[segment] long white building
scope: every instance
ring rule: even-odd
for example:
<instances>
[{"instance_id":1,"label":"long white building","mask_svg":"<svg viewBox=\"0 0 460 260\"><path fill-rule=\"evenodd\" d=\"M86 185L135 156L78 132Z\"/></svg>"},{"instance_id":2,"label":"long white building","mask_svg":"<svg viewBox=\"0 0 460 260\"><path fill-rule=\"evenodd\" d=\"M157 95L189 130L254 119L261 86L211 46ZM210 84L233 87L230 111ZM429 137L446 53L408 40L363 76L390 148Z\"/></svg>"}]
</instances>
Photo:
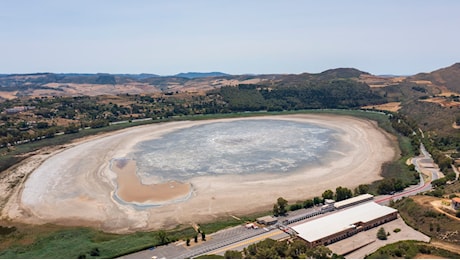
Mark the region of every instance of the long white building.
<instances>
[{"instance_id":1,"label":"long white building","mask_svg":"<svg viewBox=\"0 0 460 260\"><path fill-rule=\"evenodd\" d=\"M329 215L317 218L307 222L291 227L296 233L298 237L306 241L309 246L313 247L319 245L327 245L351 236L363 230L367 230L393 220L397 218L397 210L392 208L380 205L374 202L365 202L346 209L337 211Z\"/></svg>"}]
</instances>

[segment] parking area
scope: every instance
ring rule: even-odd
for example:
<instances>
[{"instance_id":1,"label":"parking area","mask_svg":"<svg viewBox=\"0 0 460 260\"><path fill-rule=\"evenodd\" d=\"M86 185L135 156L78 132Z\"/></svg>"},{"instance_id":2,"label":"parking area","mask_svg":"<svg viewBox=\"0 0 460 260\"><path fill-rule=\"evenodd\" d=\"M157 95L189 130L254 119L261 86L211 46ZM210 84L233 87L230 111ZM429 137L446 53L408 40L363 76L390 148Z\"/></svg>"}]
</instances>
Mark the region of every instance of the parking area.
<instances>
[{"instance_id":1,"label":"parking area","mask_svg":"<svg viewBox=\"0 0 460 260\"><path fill-rule=\"evenodd\" d=\"M362 259L367 255L375 251L382 246L404 240L414 240L427 242L431 241L429 237L417 231L405 224L405 223L399 216L398 219L391 221L372 229L365 231L359 233L346 239L337 242L328 246L334 253L341 254L345 254L345 258L358 259ZM385 231L390 233L386 240L379 240L376 236L378 231L382 226L385 230ZM399 227L399 232L395 232L393 231Z\"/></svg>"}]
</instances>

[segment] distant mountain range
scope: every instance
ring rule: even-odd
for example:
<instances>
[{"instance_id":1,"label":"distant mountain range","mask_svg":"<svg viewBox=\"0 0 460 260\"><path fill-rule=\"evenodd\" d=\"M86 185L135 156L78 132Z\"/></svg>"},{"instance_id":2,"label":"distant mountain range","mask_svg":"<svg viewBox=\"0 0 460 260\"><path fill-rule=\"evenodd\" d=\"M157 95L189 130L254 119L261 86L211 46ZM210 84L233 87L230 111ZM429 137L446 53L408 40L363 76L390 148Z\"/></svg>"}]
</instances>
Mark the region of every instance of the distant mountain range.
<instances>
[{"instance_id":1,"label":"distant mountain range","mask_svg":"<svg viewBox=\"0 0 460 260\"><path fill-rule=\"evenodd\" d=\"M137 94L142 94L160 92L200 92L227 86L235 86L241 84L252 84L269 86L286 87L299 86L340 79L349 79L367 84L378 93L385 90L390 98L390 93L397 92L393 87L405 82L411 82L411 84L425 84L432 94L450 91L460 93L460 62L451 66L428 73L422 73L411 76L398 76L386 75L378 76L352 68L344 68L330 69L320 73L284 74L249 75L232 75L221 72L189 72L168 76L147 73L137 74L118 74L98 73L94 74L82 73L43 73L21 74L0 74L0 98L10 99L15 97L32 96L70 96L87 95L91 96L102 95L114 95L122 93ZM434 88L439 89L435 92Z\"/></svg>"},{"instance_id":2,"label":"distant mountain range","mask_svg":"<svg viewBox=\"0 0 460 260\"><path fill-rule=\"evenodd\" d=\"M97 75L109 75L121 77L126 77L130 78L141 79L157 77L179 77L192 79L195 78L218 77L221 76L230 76L232 75L221 72L192 72L180 73L173 75L162 76L157 74L144 73L138 74L121 74L99 73L50 73L47 72L43 73L19 74L0 74L0 77L13 76L35 76L52 75L52 74L61 76L66 77L91 77Z\"/></svg>"},{"instance_id":3,"label":"distant mountain range","mask_svg":"<svg viewBox=\"0 0 460 260\"><path fill-rule=\"evenodd\" d=\"M361 107L391 111L397 111L412 118L421 126L422 130L434 131L446 135L458 133L458 129L453 127L453 123L460 118L460 62L428 73L421 73L410 76L374 75L354 68L342 68L330 69L320 73L244 75L231 75L220 72L190 72L167 76L161 76L154 74L114 74L100 73L94 74L72 73L43 73L0 75L0 102L17 98L94 96L110 96L131 94L148 95L175 95L180 93L179 97L201 95L206 98L208 96L220 96L219 102L225 102L232 111L249 111L271 109L275 111L290 109L335 108Z\"/></svg>"},{"instance_id":4,"label":"distant mountain range","mask_svg":"<svg viewBox=\"0 0 460 260\"><path fill-rule=\"evenodd\" d=\"M232 75L220 72L189 72L185 73L180 73L173 76L187 78L191 79L196 78L211 77L230 76Z\"/></svg>"}]
</instances>

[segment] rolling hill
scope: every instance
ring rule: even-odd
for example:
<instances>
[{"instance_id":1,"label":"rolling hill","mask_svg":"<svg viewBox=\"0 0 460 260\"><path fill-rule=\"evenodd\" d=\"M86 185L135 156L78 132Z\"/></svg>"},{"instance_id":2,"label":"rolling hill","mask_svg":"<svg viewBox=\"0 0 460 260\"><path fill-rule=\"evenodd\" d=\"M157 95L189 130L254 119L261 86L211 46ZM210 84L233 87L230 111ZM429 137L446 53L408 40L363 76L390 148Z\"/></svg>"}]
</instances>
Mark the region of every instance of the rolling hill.
<instances>
[{"instance_id":1,"label":"rolling hill","mask_svg":"<svg viewBox=\"0 0 460 260\"><path fill-rule=\"evenodd\" d=\"M428 85L432 84L440 89L440 91L447 92L453 92L460 93L460 63L456 63L451 66L434 71L430 73L421 73L409 78L409 80L418 81L423 84L424 83Z\"/></svg>"}]
</instances>

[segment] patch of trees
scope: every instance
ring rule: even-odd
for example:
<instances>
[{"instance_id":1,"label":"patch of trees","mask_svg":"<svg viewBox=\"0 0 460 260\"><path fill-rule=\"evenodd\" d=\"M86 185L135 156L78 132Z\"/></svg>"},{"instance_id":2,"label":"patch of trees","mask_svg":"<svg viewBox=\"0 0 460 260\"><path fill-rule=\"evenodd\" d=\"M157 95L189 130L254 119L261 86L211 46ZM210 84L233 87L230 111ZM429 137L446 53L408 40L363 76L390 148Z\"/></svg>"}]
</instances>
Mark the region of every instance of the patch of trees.
<instances>
[{"instance_id":1,"label":"patch of trees","mask_svg":"<svg viewBox=\"0 0 460 260\"><path fill-rule=\"evenodd\" d=\"M261 93L257 90L255 85L240 85L236 87L222 87L220 90L220 94L225 102L227 102L230 110L235 112L250 111L256 111L263 110L267 109L266 103L264 98Z\"/></svg>"},{"instance_id":2,"label":"patch of trees","mask_svg":"<svg viewBox=\"0 0 460 260\"><path fill-rule=\"evenodd\" d=\"M276 204L274 204L273 209L273 214L276 216L282 215L281 216L285 215L287 211L287 207L288 201L281 197L279 197Z\"/></svg>"},{"instance_id":3,"label":"patch of trees","mask_svg":"<svg viewBox=\"0 0 460 260\"><path fill-rule=\"evenodd\" d=\"M353 197L352 192L350 189L339 186L339 187L336 188L335 199L336 201L340 201L345 200L349 198Z\"/></svg>"},{"instance_id":4,"label":"patch of trees","mask_svg":"<svg viewBox=\"0 0 460 260\"><path fill-rule=\"evenodd\" d=\"M434 146L428 146L430 147L426 149L428 150L429 149L430 154L431 154L434 161L439 167L442 170L440 171L446 172L450 167L450 166L453 162L452 158L451 158L436 148L432 147Z\"/></svg>"},{"instance_id":5,"label":"patch of trees","mask_svg":"<svg viewBox=\"0 0 460 260\"><path fill-rule=\"evenodd\" d=\"M289 209L290 211L294 211L303 208L310 208L317 205L324 203L324 199L320 197L316 196L312 199L308 199L304 201L300 201L294 204L290 205Z\"/></svg>"},{"instance_id":6,"label":"patch of trees","mask_svg":"<svg viewBox=\"0 0 460 260\"><path fill-rule=\"evenodd\" d=\"M442 188L442 186L446 185L448 181L452 181L455 180L456 176L455 172L450 172L446 174L445 177L440 178L432 181L431 183L434 188L436 188L435 191L439 188ZM441 196L443 194L442 192Z\"/></svg>"},{"instance_id":7,"label":"patch of trees","mask_svg":"<svg viewBox=\"0 0 460 260\"><path fill-rule=\"evenodd\" d=\"M336 188L335 193L331 190L327 190L322 193L323 200L324 199L332 199L336 201L340 201L353 197L353 194L351 190L347 188L340 186ZM368 185L359 185L355 190L355 195L358 195L367 193L368 189Z\"/></svg>"},{"instance_id":8,"label":"patch of trees","mask_svg":"<svg viewBox=\"0 0 460 260\"><path fill-rule=\"evenodd\" d=\"M399 179L392 178L390 179L385 179L381 181L377 188L379 194L390 194L396 192L402 191L407 186L401 181L403 180Z\"/></svg>"},{"instance_id":9,"label":"patch of trees","mask_svg":"<svg viewBox=\"0 0 460 260\"><path fill-rule=\"evenodd\" d=\"M233 250L229 250L224 253L224 258L227 259L243 259L243 256L241 252Z\"/></svg>"},{"instance_id":10,"label":"patch of trees","mask_svg":"<svg viewBox=\"0 0 460 260\"><path fill-rule=\"evenodd\" d=\"M400 113L392 113L390 117L390 121L393 129L398 133L410 139L410 143L412 148L411 150L416 154L414 155L419 155L419 148L421 143L419 134L420 134L418 125L414 120L405 116ZM403 155L408 155L409 151L405 151L404 147L401 147Z\"/></svg>"},{"instance_id":11,"label":"patch of trees","mask_svg":"<svg viewBox=\"0 0 460 260\"><path fill-rule=\"evenodd\" d=\"M397 132L407 137L414 135L414 134L418 128L417 124L414 120L410 119L403 115L399 113L393 113L390 119L392 126Z\"/></svg>"},{"instance_id":12,"label":"patch of trees","mask_svg":"<svg viewBox=\"0 0 460 260\"><path fill-rule=\"evenodd\" d=\"M427 91L424 87L418 86L413 86L412 89L419 92L426 93Z\"/></svg>"},{"instance_id":13,"label":"patch of trees","mask_svg":"<svg viewBox=\"0 0 460 260\"><path fill-rule=\"evenodd\" d=\"M441 248L433 247L426 243L422 243L418 241L409 241L401 241L387 245L378 249L378 250L365 258L370 259L414 259L419 254L439 256L440 258L447 259L458 259L460 256L459 254L442 249Z\"/></svg>"},{"instance_id":14,"label":"patch of trees","mask_svg":"<svg viewBox=\"0 0 460 260\"><path fill-rule=\"evenodd\" d=\"M373 92L368 85L351 80L339 79L341 80L321 81L310 81L297 84L288 84L284 86L279 86L271 87L255 85L239 85L235 87L222 87L219 92L232 111L251 111L266 110L273 111L307 109L334 108L357 108L365 105L383 103L385 102L384 98Z\"/></svg>"},{"instance_id":15,"label":"patch of trees","mask_svg":"<svg viewBox=\"0 0 460 260\"><path fill-rule=\"evenodd\" d=\"M294 204L288 205L288 201L281 197L277 199L277 202L273 206L273 212L274 216L285 215L289 209L289 211L293 211L298 210L304 208L310 208L319 205L323 204L326 199L332 199L336 201L341 201L356 196L363 194L368 193L369 189L369 185L365 184L362 184L355 188L354 193L349 189L345 187L340 186L335 189L335 192L329 189L324 191L321 196L316 196L312 199L308 199L304 201L298 201Z\"/></svg>"},{"instance_id":16,"label":"patch of trees","mask_svg":"<svg viewBox=\"0 0 460 260\"><path fill-rule=\"evenodd\" d=\"M432 138L433 144L433 145L437 147L441 150L445 151L446 150L455 149L459 149L460 147L460 136L454 135L451 135L447 136L436 136Z\"/></svg>"},{"instance_id":17,"label":"patch of trees","mask_svg":"<svg viewBox=\"0 0 460 260\"><path fill-rule=\"evenodd\" d=\"M364 184L360 184L357 188L355 188L354 192L355 196L368 193L369 191L369 185Z\"/></svg>"},{"instance_id":18,"label":"patch of trees","mask_svg":"<svg viewBox=\"0 0 460 260\"><path fill-rule=\"evenodd\" d=\"M239 254L233 251L225 254L225 258L230 258L261 259L275 259L282 258L280 259L292 258L296 259L303 258L310 258L321 259L338 258L337 254L333 254L331 250L324 246L318 246L313 248L309 248L304 241L299 240L289 241L286 240L282 241L276 241L272 239L266 239L255 244L250 245L246 248L243 249L243 253Z\"/></svg>"},{"instance_id":19,"label":"patch of trees","mask_svg":"<svg viewBox=\"0 0 460 260\"><path fill-rule=\"evenodd\" d=\"M95 81L96 84L109 84L113 85L116 84L116 81L114 76L110 75L100 74Z\"/></svg>"}]
</instances>

